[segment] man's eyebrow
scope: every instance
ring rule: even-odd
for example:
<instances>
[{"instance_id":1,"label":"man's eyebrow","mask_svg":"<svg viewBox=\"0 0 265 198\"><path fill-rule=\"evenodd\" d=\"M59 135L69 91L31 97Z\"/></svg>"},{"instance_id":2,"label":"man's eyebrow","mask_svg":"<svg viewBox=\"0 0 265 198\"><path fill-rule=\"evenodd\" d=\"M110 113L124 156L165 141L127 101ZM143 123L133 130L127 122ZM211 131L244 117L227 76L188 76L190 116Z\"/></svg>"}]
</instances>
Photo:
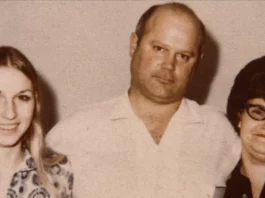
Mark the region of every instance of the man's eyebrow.
<instances>
[{"instance_id":1,"label":"man's eyebrow","mask_svg":"<svg viewBox=\"0 0 265 198\"><path fill-rule=\"evenodd\" d=\"M191 56L195 56L195 53L193 51L181 50L179 51L185 54L189 54Z\"/></svg>"},{"instance_id":2,"label":"man's eyebrow","mask_svg":"<svg viewBox=\"0 0 265 198\"><path fill-rule=\"evenodd\" d=\"M153 40L150 42L154 45L155 44L161 45L163 48L163 46L169 48L173 48L171 46L158 40ZM185 53L190 55L191 56L195 56L195 54L193 50L190 51L185 49L179 49L178 51L182 53Z\"/></svg>"},{"instance_id":3,"label":"man's eyebrow","mask_svg":"<svg viewBox=\"0 0 265 198\"><path fill-rule=\"evenodd\" d=\"M162 41L156 40L152 40L151 43L153 44L157 44L165 46L170 46L166 44L161 42Z\"/></svg>"}]
</instances>

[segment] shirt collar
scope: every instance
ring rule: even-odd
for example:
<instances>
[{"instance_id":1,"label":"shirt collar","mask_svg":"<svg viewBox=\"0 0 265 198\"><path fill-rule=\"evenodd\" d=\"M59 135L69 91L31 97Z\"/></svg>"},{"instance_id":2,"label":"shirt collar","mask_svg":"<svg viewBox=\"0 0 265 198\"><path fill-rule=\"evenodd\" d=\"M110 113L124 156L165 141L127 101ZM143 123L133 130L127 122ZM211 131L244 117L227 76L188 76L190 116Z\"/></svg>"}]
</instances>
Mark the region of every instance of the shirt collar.
<instances>
[{"instance_id":1,"label":"shirt collar","mask_svg":"<svg viewBox=\"0 0 265 198\"><path fill-rule=\"evenodd\" d=\"M237 191L247 191L251 190L250 183L250 182L249 178L243 175L240 171L242 164L242 159L241 159L236 166L232 172L229 179L228 178L227 187L232 188ZM242 188L240 189L236 188L238 187L239 186ZM234 188L235 186L237 187L235 188Z\"/></svg>"},{"instance_id":2,"label":"shirt collar","mask_svg":"<svg viewBox=\"0 0 265 198\"><path fill-rule=\"evenodd\" d=\"M239 182L239 181L242 182L242 181L245 182L249 182L249 178L244 175L241 173L242 159L240 159L238 163L232 172L231 175L234 181Z\"/></svg>"},{"instance_id":3,"label":"shirt collar","mask_svg":"<svg viewBox=\"0 0 265 198\"><path fill-rule=\"evenodd\" d=\"M190 99L183 98L181 102L180 106L176 113L174 114L173 118L177 118L180 119L185 120L192 123L203 122L203 120L199 112L200 112L199 109L200 107L196 102L192 101L188 100Z\"/></svg>"},{"instance_id":4,"label":"shirt collar","mask_svg":"<svg viewBox=\"0 0 265 198\"><path fill-rule=\"evenodd\" d=\"M136 117L136 116L133 111L129 100L128 94L126 91L126 93L119 97L116 101L115 106L110 116L111 121L112 120L125 119L132 117Z\"/></svg>"},{"instance_id":5,"label":"shirt collar","mask_svg":"<svg viewBox=\"0 0 265 198\"><path fill-rule=\"evenodd\" d=\"M199 122L203 122L202 118L199 114L198 107L197 103L196 103L185 98L182 99L182 100L179 108L173 117L176 118L182 119L193 123ZM133 111L130 103L128 94L127 92L118 98L115 106L110 116L111 121L112 120L125 119L132 117L136 117L136 116Z\"/></svg>"}]
</instances>

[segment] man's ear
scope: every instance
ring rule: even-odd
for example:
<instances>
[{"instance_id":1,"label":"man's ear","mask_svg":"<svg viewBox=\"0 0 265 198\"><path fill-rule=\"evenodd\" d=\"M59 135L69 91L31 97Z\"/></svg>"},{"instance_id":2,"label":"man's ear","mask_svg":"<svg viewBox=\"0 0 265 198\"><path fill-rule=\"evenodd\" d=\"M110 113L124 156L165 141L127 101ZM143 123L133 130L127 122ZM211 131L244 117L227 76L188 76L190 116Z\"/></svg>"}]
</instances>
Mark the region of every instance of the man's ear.
<instances>
[{"instance_id":1,"label":"man's ear","mask_svg":"<svg viewBox=\"0 0 265 198\"><path fill-rule=\"evenodd\" d=\"M136 50L137 49L138 37L134 31L132 34L131 32L130 41L130 56L132 56Z\"/></svg>"},{"instance_id":2,"label":"man's ear","mask_svg":"<svg viewBox=\"0 0 265 198\"><path fill-rule=\"evenodd\" d=\"M204 56L204 52L202 51L200 55L199 59L202 60Z\"/></svg>"},{"instance_id":3,"label":"man's ear","mask_svg":"<svg viewBox=\"0 0 265 198\"><path fill-rule=\"evenodd\" d=\"M204 50L205 46L203 45L200 50L200 55L199 60L202 60L204 56Z\"/></svg>"}]
</instances>

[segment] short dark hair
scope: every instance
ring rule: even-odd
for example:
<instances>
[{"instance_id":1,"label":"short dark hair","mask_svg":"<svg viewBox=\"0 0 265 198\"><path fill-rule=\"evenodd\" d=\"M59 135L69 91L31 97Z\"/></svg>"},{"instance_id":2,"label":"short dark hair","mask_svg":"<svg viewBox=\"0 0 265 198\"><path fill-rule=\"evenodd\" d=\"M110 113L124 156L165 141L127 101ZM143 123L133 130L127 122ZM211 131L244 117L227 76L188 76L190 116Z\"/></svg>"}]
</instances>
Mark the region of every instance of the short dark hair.
<instances>
[{"instance_id":1,"label":"short dark hair","mask_svg":"<svg viewBox=\"0 0 265 198\"><path fill-rule=\"evenodd\" d=\"M228 98L227 109L227 116L230 121L237 132L239 133L238 122L239 124L239 114L243 111L248 100L256 98L263 98L265 101L265 56L255 59L248 63L238 74L235 79L234 84L231 90Z\"/></svg>"},{"instance_id":2,"label":"short dark hair","mask_svg":"<svg viewBox=\"0 0 265 198\"><path fill-rule=\"evenodd\" d=\"M148 21L158 8L162 8L163 7L168 8L174 11L182 11L182 12L187 14L197 21L199 23L201 34L200 48L202 48L203 47L205 42L206 32L205 27L203 23L198 17L193 10L186 5L181 3L175 2L171 2L173 3L168 3L155 5L151 6L148 10L146 10L140 18L136 26L136 28L135 32L138 38L138 43L140 42L145 32L146 25Z\"/></svg>"}]
</instances>

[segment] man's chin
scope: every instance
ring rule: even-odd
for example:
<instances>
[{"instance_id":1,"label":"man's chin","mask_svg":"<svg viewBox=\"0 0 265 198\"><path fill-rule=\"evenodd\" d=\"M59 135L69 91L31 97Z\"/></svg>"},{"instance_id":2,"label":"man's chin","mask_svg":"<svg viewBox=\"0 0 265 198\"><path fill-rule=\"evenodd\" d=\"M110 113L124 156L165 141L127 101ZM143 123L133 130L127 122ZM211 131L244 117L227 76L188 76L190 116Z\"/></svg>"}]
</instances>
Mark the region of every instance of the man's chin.
<instances>
[{"instance_id":1,"label":"man's chin","mask_svg":"<svg viewBox=\"0 0 265 198\"><path fill-rule=\"evenodd\" d=\"M168 104L179 102L181 101L182 97L178 97L164 94L153 94L146 97L148 98L148 99L155 103L163 105Z\"/></svg>"}]
</instances>

